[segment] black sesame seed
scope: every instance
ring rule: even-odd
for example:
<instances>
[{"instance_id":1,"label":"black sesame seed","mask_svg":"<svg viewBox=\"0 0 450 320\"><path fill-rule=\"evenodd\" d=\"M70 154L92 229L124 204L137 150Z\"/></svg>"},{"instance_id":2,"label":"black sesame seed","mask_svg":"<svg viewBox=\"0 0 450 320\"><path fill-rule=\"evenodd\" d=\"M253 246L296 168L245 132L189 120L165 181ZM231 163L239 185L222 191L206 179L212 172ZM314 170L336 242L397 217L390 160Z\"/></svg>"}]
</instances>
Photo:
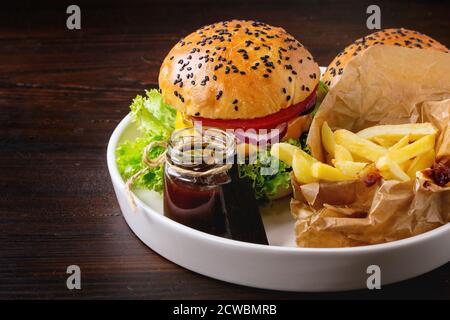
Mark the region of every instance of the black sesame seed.
<instances>
[{"instance_id":1,"label":"black sesame seed","mask_svg":"<svg viewBox=\"0 0 450 320\"><path fill-rule=\"evenodd\" d=\"M196 111L195 116L199 116L200 114L201 113L197 112Z\"/></svg>"},{"instance_id":2,"label":"black sesame seed","mask_svg":"<svg viewBox=\"0 0 450 320\"><path fill-rule=\"evenodd\" d=\"M292 97L288 95L286 98L286 99L288 102L291 98Z\"/></svg>"},{"instance_id":3,"label":"black sesame seed","mask_svg":"<svg viewBox=\"0 0 450 320\"><path fill-rule=\"evenodd\" d=\"M286 92L286 88L282 88L282 91L285 95L287 91Z\"/></svg>"},{"instance_id":4,"label":"black sesame seed","mask_svg":"<svg viewBox=\"0 0 450 320\"><path fill-rule=\"evenodd\" d=\"M292 77L290 75L288 78L289 83L290 82L292 82Z\"/></svg>"},{"instance_id":5,"label":"black sesame seed","mask_svg":"<svg viewBox=\"0 0 450 320\"><path fill-rule=\"evenodd\" d=\"M236 111L238 111L238 106L235 106L234 109Z\"/></svg>"},{"instance_id":6,"label":"black sesame seed","mask_svg":"<svg viewBox=\"0 0 450 320\"><path fill-rule=\"evenodd\" d=\"M264 79L265 78L268 78L270 76L267 74L263 74Z\"/></svg>"},{"instance_id":7,"label":"black sesame seed","mask_svg":"<svg viewBox=\"0 0 450 320\"><path fill-rule=\"evenodd\" d=\"M195 85L195 81L193 79L191 82L192 85Z\"/></svg>"},{"instance_id":8,"label":"black sesame seed","mask_svg":"<svg viewBox=\"0 0 450 320\"><path fill-rule=\"evenodd\" d=\"M217 93L216 98L216 100L219 100L223 93L221 90Z\"/></svg>"},{"instance_id":9,"label":"black sesame seed","mask_svg":"<svg viewBox=\"0 0 450 320\"><path fill-rule=\"evenodd\" d=\"M198 66L198 68L201 68L202 67L202 63L199 63Z\"/></svg>"},{"instance_id":10,"label":"black sesame seed","mask_svg":"<svg viewBox=\"0 0 450 320\"><path fill-rule=\"evenodd\" d=\"M238 103L238 99L234 99L232 103L233 104L237 104Z\"/></svg>"}]
</instances>

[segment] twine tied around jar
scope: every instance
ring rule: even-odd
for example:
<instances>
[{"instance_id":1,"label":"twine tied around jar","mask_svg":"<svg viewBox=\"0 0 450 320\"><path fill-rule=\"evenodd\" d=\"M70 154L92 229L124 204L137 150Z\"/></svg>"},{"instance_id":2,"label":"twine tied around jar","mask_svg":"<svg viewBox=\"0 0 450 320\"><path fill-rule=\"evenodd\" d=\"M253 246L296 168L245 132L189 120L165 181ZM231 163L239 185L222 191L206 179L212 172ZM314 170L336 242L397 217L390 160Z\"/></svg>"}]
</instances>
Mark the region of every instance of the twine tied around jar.
<instances>
[{"instance_id":1,"label":"twine tied around jar","mask_svg":"<svg viewBox=\"0 0 450 320\"><path fill-rule=\"evenodd\" d=\"M127 196L130 203L133 209L135 209L136 205L133 192L132 191L132 187L139 177L147 173L152 169L157 167L165 162L167 149L165 150L159 155L154 159L149 159L149 154L152 149L157 146L161 146L162 147L167 148L167 141L153 141L147 145L144 149L142 159L142 163L143 161L145 167L140 170L131 176L126 182L125 187Z\"/></svg>"},{"instance_id":2,"label":"twine tied around jar","mask_svg":"<svg viewBox=\"0 0 450 320\"><path fill-rule=\"evenodd\" d=\"M170 163L171 162L166 161L166 156L168 143L165 141L153 141L147 145L144 149L142 157L142 161L145 167L140 170L131 176L126 182L125 187L127 196L130 203L133 209L136 209L136 204L132 190L132 187L139 177L146 174L151 170L163 164L170 166L174 170L181 174L188 175L194 177L200 177L209 175L213 175L224 172L228 171L232 166L232 164L228 163L218 167L214 167L205 171L196 171L179 167ZM149 155L152 149L158 146L166 148L165 150L154 159L149 159Z\"/></svg>"}]
</instances>

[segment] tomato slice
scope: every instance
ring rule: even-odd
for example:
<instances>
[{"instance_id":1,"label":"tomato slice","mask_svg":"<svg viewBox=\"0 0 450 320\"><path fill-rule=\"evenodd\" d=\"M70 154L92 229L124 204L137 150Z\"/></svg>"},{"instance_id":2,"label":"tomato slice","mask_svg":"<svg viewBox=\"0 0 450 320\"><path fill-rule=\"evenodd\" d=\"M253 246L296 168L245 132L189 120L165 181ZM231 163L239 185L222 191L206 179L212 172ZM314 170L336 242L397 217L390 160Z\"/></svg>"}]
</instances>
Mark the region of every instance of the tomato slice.
<instances>
[{"instance_id":1,"label":"tomato slice","mask_svg":"<svg viewBox=\"0 0 450 320\"><path fill-rule=\"evenodd\" d=\"M193 121L201 121L203 126L214 127L222 129L272 129L276 127L280 124L288 121L311 108L314 107L316 95L316 89L314 89L312 94L311 94L303 101L282 110L274 114L263 117L251 119L233 119L229 120L219 119L211 119L200 117L191 116Z\"/></svg>"}]
</instances>

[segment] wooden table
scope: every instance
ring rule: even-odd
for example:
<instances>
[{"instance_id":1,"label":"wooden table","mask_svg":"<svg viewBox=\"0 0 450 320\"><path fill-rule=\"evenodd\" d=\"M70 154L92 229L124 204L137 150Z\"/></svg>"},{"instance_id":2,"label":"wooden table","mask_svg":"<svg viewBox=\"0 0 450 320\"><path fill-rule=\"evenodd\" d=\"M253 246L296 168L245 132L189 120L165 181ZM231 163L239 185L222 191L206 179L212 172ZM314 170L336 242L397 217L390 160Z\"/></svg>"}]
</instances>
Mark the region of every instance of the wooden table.
<instances>
[{"instance_id":1,"label":"wooden table","mask_svg":"<svg viewBox=\"0 0 450 320\"><path fill-rule=\"evenodd\" d=\"M95 6L83 1L76 1L82 11L82 30L69 31L66 27L66 9L70 2L62 1L50 3L2 5L0 12L0 156L0 298L140 298L225 299L284 298L450 298L450 264L415 279L384 287L382 291L363 291L329 294L286 293L252 289L216 281L183 269L159 256L140 242L129 229L122 216L113 191L106 165L106 145L112 130L127 113L130 101L147 88L156 87L160 62L178 39L205 24L232 18L251 18L282 26L308 47L321 65L326 65L344 45L367 33L365 11L370 2L344 1L338 4L327 1L272 3L260 0L255 2L227 1L216 3L184 1L140 4L129 0L125 2L96 2ZM449 6L435 2L408 1L403 3L378 2L381 7L383 27L407 27L421 31L450 46ZM82 290L66 290L66 267L73 264L80 265L82 272Z\"/></svg>"}]
</instances>

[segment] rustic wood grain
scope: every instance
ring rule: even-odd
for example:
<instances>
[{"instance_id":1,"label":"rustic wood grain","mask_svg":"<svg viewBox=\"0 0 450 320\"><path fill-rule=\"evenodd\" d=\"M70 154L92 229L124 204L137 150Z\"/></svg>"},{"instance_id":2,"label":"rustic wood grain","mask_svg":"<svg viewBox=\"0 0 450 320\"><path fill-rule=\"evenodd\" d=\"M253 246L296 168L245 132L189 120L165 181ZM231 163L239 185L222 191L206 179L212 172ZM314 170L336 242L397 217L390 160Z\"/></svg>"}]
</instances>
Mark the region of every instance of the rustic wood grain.
<instances>
[{"instance_id":1,"label":"rustic wood grain","mask_svg":"<svg viewBox=\"0 0 450 320\"><path fill-rule=\"evenodd\" d=\"M344 45L367 33L365 9L370 2L358 1L294 1L288 2L250 1L171 1L156 2L116 1L76 2L82 9L82 31L68 31L65 27L67 1L27 2L2 5L0 12L0 251L0 299L132 298L183 299L199 298L233 299L336 298L450 298L450 263L419 278L388 286L379 292L360 291L326 294L286 293L252 289L225 283L201 276L179 267L159 256L140 242L132 233L122 217L112 189L106 166L106 145L112 130L127 113L130 100L146 88L156 87L159 66L165 55L178 39L202 25L231 18L251 18L282 26L309 48L320 64L326 65ZM410 1L392 3L380 1L383 27L405 27L419 30L450 46L449 5L442 2ZM82 269L82 291L70 291L65 288L66 266L77 263Z\"/></svg>"}]
</instances>

